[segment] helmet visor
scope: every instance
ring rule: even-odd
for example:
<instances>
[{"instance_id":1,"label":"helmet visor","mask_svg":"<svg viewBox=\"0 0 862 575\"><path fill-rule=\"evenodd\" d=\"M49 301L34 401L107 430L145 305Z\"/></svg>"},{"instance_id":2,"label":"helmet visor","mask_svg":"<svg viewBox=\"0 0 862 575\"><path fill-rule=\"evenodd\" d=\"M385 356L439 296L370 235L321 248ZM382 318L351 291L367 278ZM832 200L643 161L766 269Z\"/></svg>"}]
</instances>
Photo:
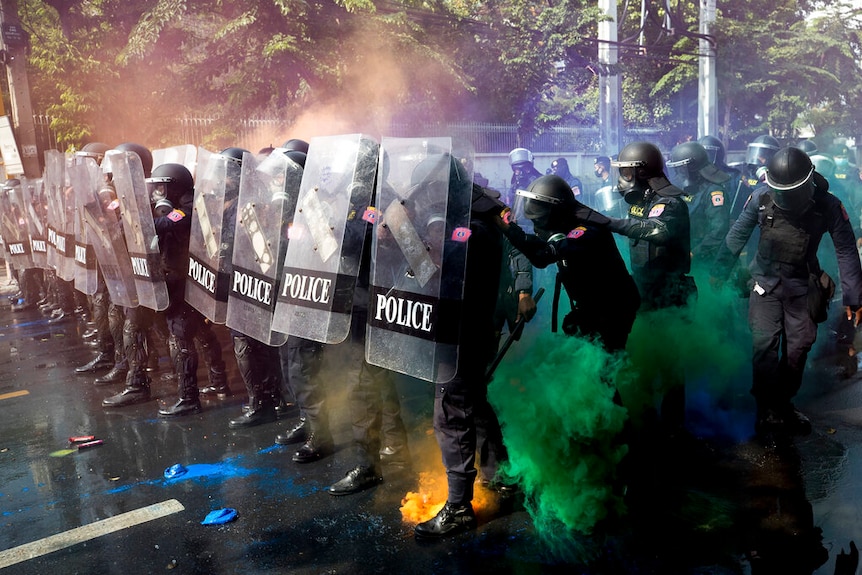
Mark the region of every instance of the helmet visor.
<instances>
[{"instance_id":1,"label":"helmet visor","mask_svg":"<svg viewBox=\"0 0 862 575\"><path fill-rule=\"evenodd\" d=\"M772 189L774 202L780 209L797 214L804 212L811 203L814 191L814 186L813 181L809 180L800 186L787 190L782 190Z\"/></svg>"},{"instance_id":2,"label":"helmet visor","mask_svg":"<svg viewBox=\"0 0 862 575\"><path fill-rule=\"evenodd\" d=\"M693 172L691 158L686 158L679 161L670 161L666 163L671 172L672 183L683 188L689 186L695 181L697 174Z\"/></svg>"},{"instance_id":3,"label":"helmet visor","mask_svg":"<svg viewBox=\"0 0 862 575\"><path fill-rule=\"evenodd\" d=\"M749 144L747 150L745 163L747 164L757 166L766 164L770 158L774 155L776 150L772 147L757 142Z\"/></svg>"},{"instance_id":4,"label":"helmet visor","mask_svg":"<svg viewBox=\"0 0 862 575\"><path fill-rule=\"evenodd\" d=\"M168 185L172 180L172 178L168 178L148 178L146 181L148 192L152 204L154 205L160 201L167 198L167 191Z\"/></svg>"}]
</instances>

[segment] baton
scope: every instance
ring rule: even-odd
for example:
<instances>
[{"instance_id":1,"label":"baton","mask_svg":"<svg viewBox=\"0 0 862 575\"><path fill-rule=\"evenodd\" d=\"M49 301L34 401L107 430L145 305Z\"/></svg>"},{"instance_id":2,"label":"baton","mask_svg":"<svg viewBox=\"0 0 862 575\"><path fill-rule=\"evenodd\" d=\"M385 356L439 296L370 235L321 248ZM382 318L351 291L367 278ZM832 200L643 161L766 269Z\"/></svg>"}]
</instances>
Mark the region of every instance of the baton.
<instances>
[{"instance_id":1,"label":"baton","mask_svg":"<svg viewBox=\"0 0 862 575\"><path fill-rule=\"evenodd\" d=\"M526 319L522 316L516 323L514 328L498 352L493 361L490 365L485 374L488 381L492 378L493 374L507 352L515 340L519 339L522 333ZM544 288L539 288L535 295L534 300L537 305L544 293Z\"/></svg>"}]
</instances>

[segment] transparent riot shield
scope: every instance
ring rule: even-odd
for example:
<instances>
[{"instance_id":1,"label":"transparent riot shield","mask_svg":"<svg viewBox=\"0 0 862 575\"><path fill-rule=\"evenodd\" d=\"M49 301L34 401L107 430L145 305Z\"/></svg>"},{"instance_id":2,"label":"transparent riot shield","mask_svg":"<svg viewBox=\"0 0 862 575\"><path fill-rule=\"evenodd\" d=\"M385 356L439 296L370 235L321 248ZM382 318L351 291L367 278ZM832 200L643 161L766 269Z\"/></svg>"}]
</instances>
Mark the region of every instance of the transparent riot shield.
<instances>
[{"instance_id":1,"label":"transparent riot shield","mask_svg":"<svg viewBox=\"0 0 862 575\"><path fill-rule=\"evenodd\" d=\"M92 295L96 293L98 286L98 270L96 250L93 244L93 239L97 237L96 233L90 230L86 220L87 216L85 209L86 204L98 201L98 190L104 182L104 178L95 158L79 156L66 169L73 192L76 209L75 214L75 260L76 264L75 283L75 288L85 294Z\"/></svg>"},{"instance_id":2,"label":"transparent riot shield","mask_svg":"<svg viewBox=\"0 0 862 575\"><path fill-rule=\"evenodd\" d=\"M73 182L81 182L93 180L99 183L95 194L84 185L76 186L75 190L83 207L81 215L96 255L98 266L106 283L112 303L124 307L138 307L138 301L135 279L133 274L124 236L122 223L118 214L119 205L113 184L106 182L100 169L98 174L92 174L93 168L91 162L79 161L70 167Z\"/></svg>"},{"instance_id":3,"label":"transparent riot shield","mask_svg":"<svg viewBox=\"0 0 862 575\"><path fill-rule=\"evenodd\" d=\"M44 194L44 182L41 178L35 179L28 179L22 178L22 188L24 203L27 210L31 252L34 266L43 269L48 269L47 252L47 206Z\"/></svg>"},{"instance_id":4,"label":"transparent riot shield","mask_svg":"<svg viewBox=\"0 0 862 575\"><path fill-rule=\"evenodd\" d=\"M302 168L278 150L261 160L251 153L244 153L239 195L236 205L236 217L226 325L231 328L268 345L278 346L286 343L286 334L273 331L272 326L280 274L287 242L288 214L289 203L285 198L296 195L301 182Z\"/></svg>"},{"instance_id":5,"label":"transparent riot shield","mask_svg":"<svg viewBox=\"0 0 862 575\"><path fill-rule=\"evenodd\" d=\"M228 169L228 163L234 160L218 154L214 154L202 148L197 151L198 159L189 248L189 267L186 281L185 300L213 323L224 324L227 316L228 291L233 243L233 227L235 223L235 198L226 199L225 194Z\"/></svg>"},{"instance_id":6,"label":"transparent riot shield","mask_svg":"<svg viewBox=\"0 0 862 575\"><path fill-rule=\"evenodd\" d=\"M166 163L174 163L184 165L192 175L196 173L196 165L198 161L198 148L190 144L185 145L181 145L165 148L152 150L153 168L154 168Z\"/></svg>"},{"instance_id":7,"label":"transparent riot shield","mask_svg":"<svg viewBox=\"0 0 862 575\"><path fill-rule=\"evenodd\" d=\"M158 311L164 311L169 306L169 297L165 280L149 195L140 159L135 153L112 150L105 154L112 171L128 253L135 282L137 296L139 305Z\"/></svg>"},{"instance_id":8,"label":"transparent riot shield","mask_svg":"<svg viewBox=\"0 0 862 575\"><path fill-rule=\"evenodd\" d=\"M58 150L45 150L45 174L44 181L46 214L47 226L46 235L48 243L47 263L49 269L56 271L65 266L64 260L66 256L62 230L66 229L64 220L65 215L62 200L66 176L66 159L64 154Z\"/></svg>"},{"instance_id":9,"label":"transparent riot shield","mask_svg":"<svg viewBox=\"0 0 862 575\"><path fill-rule=\"evenodd\" d=\"M24 204L22 188L19 181L14 185L7 185L3 187L0 199L0 223L2 223L3 237L12 263L19 271L36 267L33 261L29 233L29 225Z\"/></svg>"},{"instance_id":10,"label":"transparent riot shield","mask_svg":"<svg viewBox=\"0 0 862 575\"><path fill-rule=\"evenodd\" d=\"M374 228L370 296L365 354L369 363L431 382L446 382L453 378L457 369L461 308L463 295L472 187L472 176L456 165L450 138L415 139L411 138L384 138L381 145L375 205L379 212Z\"/></svg>"},{"instance_id":11,"label":"transparent riot shield","mask_svg":"<svg viewBox=\"0 0 862 575\"><path fill-rule=\"evenodd\" d=\"M359 134L315 138L311 140L298 197L292 202L296 209L290 231L290 238L281 279L273 326L278 331L325 343L341 343L349 334L354 289L359 271L368 223L365 219L372 199L379 147L373 139Z\"/></svg>"}]
</instances>

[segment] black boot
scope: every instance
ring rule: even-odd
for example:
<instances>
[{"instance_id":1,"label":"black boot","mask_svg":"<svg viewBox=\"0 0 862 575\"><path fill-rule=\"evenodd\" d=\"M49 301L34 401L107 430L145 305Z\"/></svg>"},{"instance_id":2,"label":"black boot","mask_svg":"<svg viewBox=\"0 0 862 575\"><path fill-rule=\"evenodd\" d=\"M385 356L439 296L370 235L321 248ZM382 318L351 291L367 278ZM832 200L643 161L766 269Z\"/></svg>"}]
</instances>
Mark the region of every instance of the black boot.
<instances>
[{"instance_id":1,"label":"black boot","mask_svg":"<svg viewBox=\"0 0 862 575\"><path fill-rule=\"evenodd\" d=\"M200 389L200 394L205 395L214 395L219 399L225 399L233 395L232 391L227 383L227 378L224 371L220 371L210 368L209 373L209 385Z\"/></svg>"},{"instance_id":2,"label":"black boot","mask_svg":"<svg viewBox=\"0 0 862 575\"><path fill-rule=\"evenodd\" d=\"M114 356L113 352L100 352L95 358L86 364L75 368L76 373L88 373L107 368L113 367L114 363L113 356Z\"/></svg>"},{"instance_id":3,"label":"black boot","mask_svg":"<svg viewBox=\"0 0 862 575\"><path fill-rule=\"evenodd\" d=\"M275 439L275 442L280 445L286 445L304 442L308 436L308 428L305 417L303 417L290 429L284 433L278 434Z\"/></svg>"},{"instance_id":4,"label":"black boot","mask_svg":"<svg viewBox=\"0 0 862 575\"><path fill-rule=\"evenodd\" d=\"M308 463L314 461L331 454L334 450L334 443L329 431L314 431L309 434L307 439L303 445L299 448L292 458L293 461L299 463Z\"/></svg>"},{"instance_id":5,"label":"black boot","mask_svg":"<svg viewBox=\"0 0 862 575\"><path fill-rule=\"evenodd\" d=\"M416 525L414 532L415 536L421 538L440 538L452 535L464 531L476 528L476 518L472 507L469 503L462 506L452 504L447 501L445 505L434 518Z\"/></svg>"},{"instance_id":6,"label":"black boot","mask_svg":"<svg viewBox=\"0 0 862 575\"><path fill-rule=\"evenodd\" d=\"M159 409L158 414L161 417L172 417L183 416L198 413L201 411L201 405L198 397L195 398L181 399L171 406L163 407Z\"/></svg>"},{"instance_id":7,"label":"black boot","mask_svg":"<svg viewBox=\"0 0 862 575\"><path fill-rule=\"evenodd\" d=\"M105 398L102 402L102 406L106 408L124 407L125 406L147 401L151 398L149 384L127 386L121 393Z\"/></svg>"},{"instance_id":8,"label":"black boot","mask_svg":"<svg viewBox=\"0 0 862 575\"><path fill-rule=\"evenodd\" d=\"M382 477L370 467L361 465L352 469L339 481L329 487L328 492L332 495L338 496L352 494L375 486L382 482Z\"/></svg>"},{"instance_id":9,"label":"black boot","mask_svg":"<svg viewBox=\"0 0 862 575\"><path fill-rule=\"evenodd\" d=\"M268 402L259 402L252 401L250 409L245 410L242 415L229 421L229 428L234 429L250 427L275 421L277 419L274 407Z\"/></svg>"},{"instance_id":10,"label":"black boot","mask_svg":"<svg viewBox=\"0 0 862 575\"><path fill-rule=\"evenodd\" d=\"M108 373L96 378L93 385L99 386L108 385L125 381L128 372L128 368L122 365L115 364Z\"/></svg>"},{"instance_id":11,"label":"black boot","mask_svg":"<svg viewBox=\"0 0 862 575\"><path fill-rule=\"evenodd\" d=\"M211 385L201 388L199 393L202 395L213 395L220 399L225 399L233 395L233 392L227 384L218 387Z\"/></svg>"}]
</instances>

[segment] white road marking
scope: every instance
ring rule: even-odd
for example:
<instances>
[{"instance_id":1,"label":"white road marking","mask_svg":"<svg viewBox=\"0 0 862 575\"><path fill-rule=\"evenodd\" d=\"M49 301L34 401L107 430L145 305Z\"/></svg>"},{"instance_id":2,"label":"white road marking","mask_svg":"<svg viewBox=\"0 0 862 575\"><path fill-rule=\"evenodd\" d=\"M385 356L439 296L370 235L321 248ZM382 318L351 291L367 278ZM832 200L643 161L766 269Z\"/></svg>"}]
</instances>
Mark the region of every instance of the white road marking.
<instances>
[{"instance_id":1,"label":"white road marking","mask_svg":"<svg viewBox=\"0 0 862 575\"><path fill-rule=\"evenodd\" d=\"M10 566L111 533L130 527L167 516L184 510L184 506L175 499L171 499L76 528L29 543L0 552L0 570Z\"/></svg>"}]
</instances>

